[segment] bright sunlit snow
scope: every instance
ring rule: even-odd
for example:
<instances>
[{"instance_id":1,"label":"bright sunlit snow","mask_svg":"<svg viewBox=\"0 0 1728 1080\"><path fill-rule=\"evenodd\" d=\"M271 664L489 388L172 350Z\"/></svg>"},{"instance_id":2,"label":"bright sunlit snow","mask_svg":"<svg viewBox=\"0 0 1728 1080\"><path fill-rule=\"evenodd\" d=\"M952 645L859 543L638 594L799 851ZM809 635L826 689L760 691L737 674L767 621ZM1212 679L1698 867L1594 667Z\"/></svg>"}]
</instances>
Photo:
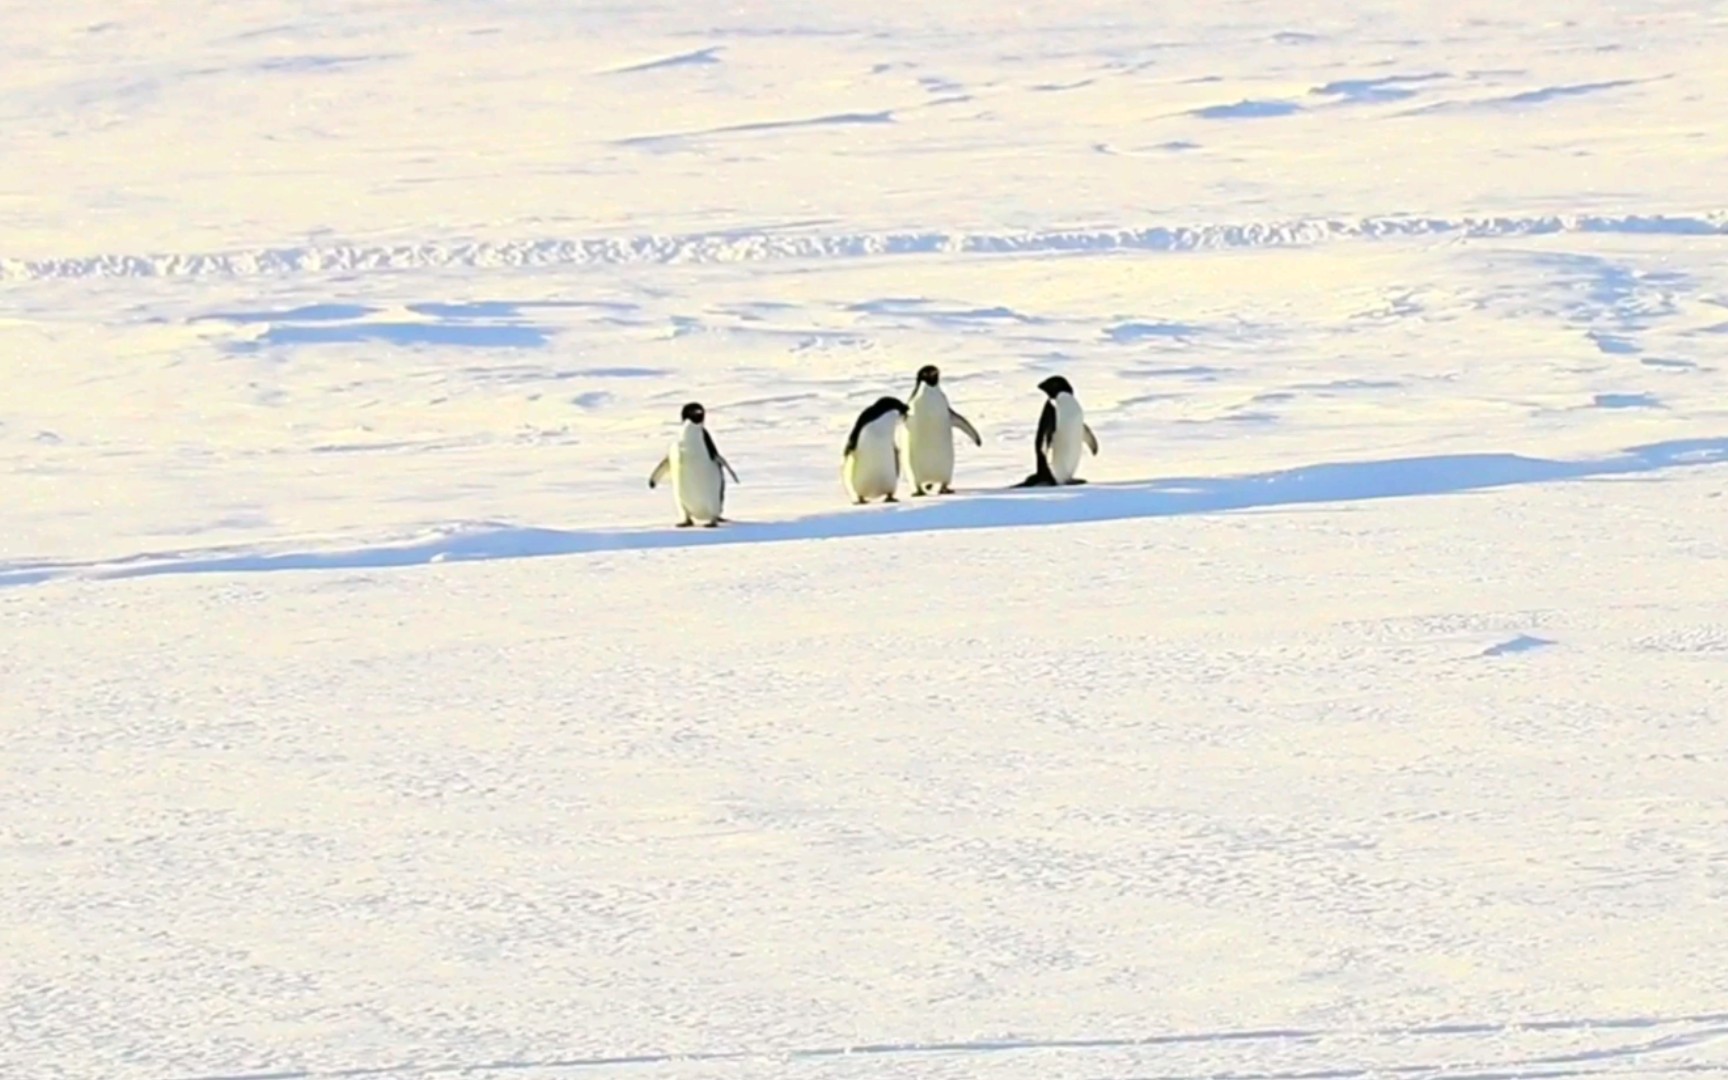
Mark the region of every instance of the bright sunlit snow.
<instances>
[{"instance_id":1,"label":"bright sunlit snow","mask_svg":"<svg viewBox=\"0 0 1728 1080\"><path fill-rule=\"evenodd\" d=\"M0 21L0 1075L9 1080L240 1080L379 1077L1085 1080L1728 1075L1728 10L1716 3L820 3L790 0L605 5L552 0L9 2ZM955 494L855 508L841 485L841 450L860 410L886 393L907 399L924 363L984 440L955 439ZM691 400L737 472L720 529L680 529L670 490L646 485ZM1101 446L1077 487L1020 491L1049 374L1070 379Z\"/></svg>"}]
</instances>

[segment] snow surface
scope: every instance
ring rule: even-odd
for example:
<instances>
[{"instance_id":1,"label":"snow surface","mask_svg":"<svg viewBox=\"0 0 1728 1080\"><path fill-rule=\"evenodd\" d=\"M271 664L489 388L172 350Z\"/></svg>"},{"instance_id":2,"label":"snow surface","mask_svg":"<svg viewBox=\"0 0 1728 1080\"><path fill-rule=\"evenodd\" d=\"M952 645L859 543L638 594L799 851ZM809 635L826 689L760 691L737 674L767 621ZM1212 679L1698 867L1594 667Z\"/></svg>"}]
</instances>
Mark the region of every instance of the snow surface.
<instances>
[{"instance_id":1,"label":"snow surface","mask_svg":"<svg viewBox=\"0 0 1728 1080\"><path fill-rule=\"evenodd\" d=\"M0 286L0 1077L35 1078L493 1077L1450 1078L1728 1075L1728 123L1728 8L1704 3L850 4L755 0L668 5L406 0L149 4L1 2ZM959 444L956 497L848 507L839 452L857 411L931 362L986 444ZM693 398L739 473L725 530L676 530L670 496L644 483ZM1070 377L1103 446L1080 489L1004 491L1030 470L1042 376Z\"/></svg>"}]
</instances>

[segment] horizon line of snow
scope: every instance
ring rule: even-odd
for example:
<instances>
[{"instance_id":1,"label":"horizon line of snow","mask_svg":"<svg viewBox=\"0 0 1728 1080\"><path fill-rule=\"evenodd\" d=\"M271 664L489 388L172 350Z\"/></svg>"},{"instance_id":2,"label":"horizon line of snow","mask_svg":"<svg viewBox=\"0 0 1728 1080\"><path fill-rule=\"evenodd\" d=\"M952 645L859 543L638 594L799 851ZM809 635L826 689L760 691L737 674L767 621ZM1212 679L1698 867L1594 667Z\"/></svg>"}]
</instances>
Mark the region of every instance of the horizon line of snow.
<instances>
[{"instance_id":1,"label":"horizon line of snow","mask_svg":"<svg viewBox=\"0 0 1728 1080\"><path fill-rule=\"evenodd\" d=\"M404 244L269 247L200 254L113 254L43 259L0 258L0 281L42 281L90 278L241 276L336 271L692 263L711 264L929 254L1106 253L1128 251L1172 252L1301 246L1339 240L1423 237L1493 238L1569 233L1596 233L1689 236L1728 236L1728 209L1691 214L1555 215L1511 216L1316 218L1268 222L1090 230L1053 230L1004 233L874 232L830 235L738 230L672 235L519 241L456 241Z\"/></svg>"}]
</instances>

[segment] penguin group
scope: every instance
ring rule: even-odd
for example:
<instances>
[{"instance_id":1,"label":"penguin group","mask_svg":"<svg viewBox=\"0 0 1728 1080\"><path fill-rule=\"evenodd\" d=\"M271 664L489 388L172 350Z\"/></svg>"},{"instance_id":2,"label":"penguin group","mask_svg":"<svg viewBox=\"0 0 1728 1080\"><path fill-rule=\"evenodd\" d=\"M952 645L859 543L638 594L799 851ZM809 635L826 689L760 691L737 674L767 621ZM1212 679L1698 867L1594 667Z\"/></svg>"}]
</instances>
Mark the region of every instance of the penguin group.
<instances>
[{"instance_id":1,"label":"penguin group","mask_svg":"<svg viewBox=\"0 0 1728 1080\"><path fill-rule=\"evenodd\" d=\"M956 430L981 448L983 439L968 419L952 407L940 385L941 373L935 364L920 367L909 402L887 394L859 412L842 450L841 481L855 504L896 501L901 478L908 479L912 497L953 494ZM647 485L652 489L670 479L673 497L680 515L677 527L715 527L727 521L724 515L727 475L736 483L739 478L707 430L705 406L693 402L682 407L680 433L651 474ZM1034 470L1014 488L1084 484L1076 475L1084 449L1097 456L1100 448L1068 379L1052 375L1038 384L1045 397L1034 440Z\"/></svg>"}]
</instances>

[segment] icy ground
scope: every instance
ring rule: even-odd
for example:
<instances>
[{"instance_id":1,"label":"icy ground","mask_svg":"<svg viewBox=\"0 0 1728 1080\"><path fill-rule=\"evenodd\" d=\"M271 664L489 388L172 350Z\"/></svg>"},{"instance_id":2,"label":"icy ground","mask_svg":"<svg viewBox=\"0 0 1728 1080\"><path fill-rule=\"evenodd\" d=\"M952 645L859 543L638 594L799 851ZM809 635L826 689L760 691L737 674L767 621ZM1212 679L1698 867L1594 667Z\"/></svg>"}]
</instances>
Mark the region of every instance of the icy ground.
<instances>
[{"instance_id":1,"label":"icy ground","mask_svg":"<svg viewBox=\"0 0 1728 1080\"><path fill-rule=\"evenodd\" d=\"M1728 1075L1728 121L1728 9L1717 3L825 5L784 0L612 6L545 1L0 4L0 847L0 1077L111 1080L365 1077L950 1078L1468 1078ZM856 411L930 361L986 443L958 446L960 496L896 507L845 506L838 453ZM727 530L686 532L646 478L692 398L740 473ZM1070 377L1103 444L1078 490L1004 492L1029 470L1042 376Z\"/></svg>"}]
</instances>

